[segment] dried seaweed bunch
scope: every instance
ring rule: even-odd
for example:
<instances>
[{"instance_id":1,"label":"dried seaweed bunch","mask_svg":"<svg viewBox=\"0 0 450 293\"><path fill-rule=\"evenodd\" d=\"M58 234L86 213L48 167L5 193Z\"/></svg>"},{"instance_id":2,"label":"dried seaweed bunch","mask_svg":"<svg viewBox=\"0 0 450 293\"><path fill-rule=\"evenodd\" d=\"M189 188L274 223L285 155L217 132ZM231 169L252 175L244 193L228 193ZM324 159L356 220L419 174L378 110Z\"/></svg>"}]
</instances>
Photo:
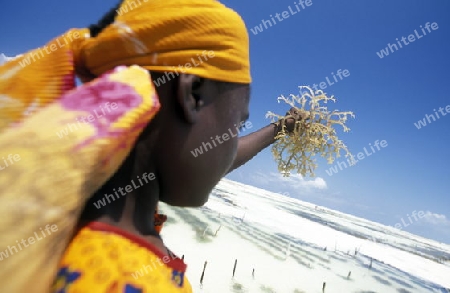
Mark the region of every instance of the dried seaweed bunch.
<instances>
[{"instance_id":1,"label":"dried seaweed bunch","mask_svg":"<svg viewBox=\"0 0 450 293\"><path fill-rule=\"evenodd\" d=\"M335 125L341 125L345 133L351 130L345 124L349 116L355 118L353 112L341 112L337 110L330 111L323 105L330 101L336 102L334 96L329 97L321 90L314 91L310 88L306 86L300 86L301 96L291 94L290 97L278 96L278 102L283 101L297 110L301 119L296 120L294 129L291 133L287 131L285 123L282 123L288 116L281 116L269 111L266 115L266 118L271 118L274 123L276 118L283 125L276 136L277 141L272 145L272 152L276 161L278 162L278 169L285 177L289 176L291 171L295 170L303 176L309 176L314 177L314 171L317 167L314 157L317 153L327 159L328 163L332 164L336 158L340 157L341 150L345 151L345 157L350 158L349 163L354 164L355 160L345 144L339 139L336 133Z\"/></svg>"}]
</instances>

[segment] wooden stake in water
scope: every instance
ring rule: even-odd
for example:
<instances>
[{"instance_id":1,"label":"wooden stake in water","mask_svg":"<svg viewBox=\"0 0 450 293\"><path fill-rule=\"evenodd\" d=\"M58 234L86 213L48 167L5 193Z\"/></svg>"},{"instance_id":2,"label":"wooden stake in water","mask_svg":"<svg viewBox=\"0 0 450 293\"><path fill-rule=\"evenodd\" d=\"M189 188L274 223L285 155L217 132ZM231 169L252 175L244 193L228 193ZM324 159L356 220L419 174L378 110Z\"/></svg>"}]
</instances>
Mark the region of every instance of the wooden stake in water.
<instances>
[{"instance_id":1,"label":"wooden stake in water","mask_svg":"<svg viewBox=\"0 0 450 293\"><path fill-rule=\"evenodd\" d=\"M184 260L184 254L183 254L181 259Z\"/></svg>"},{"instance_id":2,"label":"wooden stake in water","mask_svg":"<svg viewBox=\"0 0 450 293\"><path fill-rule=\"evenodd\" d=\"M324 293L325 291L326 286L326 282L323 282L322 292Z\"/></svg>"},{"instance_id":3,"label":"wooden stake in water","mask_svg":"<svg viewBox=\"0 0 450 293\"><path fill-rule=\"evenodd\" d=\"M233 270L233 274L232 275L234 279L235 273L235 272L237 264L237 259L235 259L234 267Z\"/></svg>"},{"instance_id":4,"label":"wooden stake in water","mask_svg":"<svg viewBox=\"0 0 450 293\"><path fill-rule=\"evenodd\" d=\"M291 242L289 242L288 245L286 252L285 260L286 259L289 257L290 252Z\"/></svg>"},{"instance_id":5,"label":"wooden stake in water","mask_svg":"<svg viewBox=\"0 0 450 293\"><path fill-rule=\"evenodd\" d=\"M205 235L206 231L207 231L209 226L207 226L204 231L203 234L203 238Z\"/></svg>"},{"instance_id":6,"label":"wooden stake in water","mask_svg":"<svg viewBox=\"0 0 450 293\"><path fill-rule=\"evenodd\" d=\"M348 279L350 279L351 273L351 271L349 271L347 278Z\"/></svg>"},{"instance_id":7,"label":"wooden stake in water","mask_svg":"<svg viewBox=\"0 0 450 293\"><path fill-rule=\"evenodd\" d=\"M200 280L200 284L203 285L203 283L204 275L207 263L207 261L205 261L203 270L201 276Z\"/></svg>"},{"instance_id":8,"label":"wooden stake in water","mask_svg":"<svg viewBox=\"0 0 450 293\"><path fill-rule=\"evenodd\" d=\"M255 274L255 270L253 267L252 273L252 277L254 280Z\"/></svg>"},{"instance_id":9,"label":"wooden stake in water","mask_svg":"<svg viewBox=\"0 0 450 293\"><path fill-rule=\"evenodd\" d=\"M221 224L218 229L216 231L214 235L215 236L217 236L218 231L221 229Z\"/></svg>"}]
</instances>

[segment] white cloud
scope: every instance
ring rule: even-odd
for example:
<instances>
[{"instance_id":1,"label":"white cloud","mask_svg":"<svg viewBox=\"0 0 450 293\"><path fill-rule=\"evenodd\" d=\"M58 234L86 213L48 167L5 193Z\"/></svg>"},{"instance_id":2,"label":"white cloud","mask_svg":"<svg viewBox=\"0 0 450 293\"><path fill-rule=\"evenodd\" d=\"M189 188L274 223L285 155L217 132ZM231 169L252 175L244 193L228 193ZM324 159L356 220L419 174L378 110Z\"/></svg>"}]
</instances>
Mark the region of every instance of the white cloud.
<instances>
[{"instance_id":1,"label":"white cloud","mask_svg":"<svg viewBox=\"0 0 450 293\"><path fill-rule=\"evenodd\" d=\"M261 185L268 185L273 186L276 184L281 187L298 190L324 189L327 189L327 185L324 179L320 177L315 178L312 180L308 180L304 178L299 174L292 174L288 177L283 177L283 174L271 172L269 173L256 172L251 175L252 180Z\"/></svg>"},{"instance_id":2,"label":"white cloud","mask_svg":"<svg viewBox=\"0 0 450 293\"><path fill-rule=\"evenodd\" d=\"M430 224L438 226L449 226L450 228L450 219L447 218L446 215L433 213L429 211L427 211L423 217L424 221Z\"/></svg>"},{"instance_id":3,"label":"white cloud","mask_svg":"<svg viewBox=\"0 0 450 293\"><path fill-rule=\"evenodd\" d=\"M4 64L10 60L12 60L18 57L22 56L23 55L18 55L14 57L9 57L5 55L2 53L0 53L0 66Z\"/></svg>"}]
</instances>

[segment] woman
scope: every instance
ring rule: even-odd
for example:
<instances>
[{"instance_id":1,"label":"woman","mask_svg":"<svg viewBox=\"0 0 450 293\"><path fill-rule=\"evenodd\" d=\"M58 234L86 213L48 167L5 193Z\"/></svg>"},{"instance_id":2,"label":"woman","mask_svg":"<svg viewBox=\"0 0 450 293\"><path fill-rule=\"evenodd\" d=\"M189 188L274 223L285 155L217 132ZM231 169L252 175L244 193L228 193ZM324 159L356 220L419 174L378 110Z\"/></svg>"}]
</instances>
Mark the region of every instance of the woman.
<instances>
[{"instance_id":1,"label":"woman","mask_svg":"<svg viewBox=\"0 0 450 293\"><path fill-rule=\"evenodd\" d=\"M224 175L246 162L274 141L274 136L284 124L276 123L244 137L224 136L247 119L251 80L249 64L248 34L244 23L237 13L214 0L180 0L126 1L110 11L99 23L86 29L72 30L62 36L67 46L20 69L26 55L8 63L0 69L0 92L5 102L1 121L0 150L21 153L22 163L9 166L0 178L0 186L4 193L0 199L0 212L11 216L0 222L1 244L5 247L15 239L29 235L50 220L58 226L58 232L38 241L9 260L8 270L0 268L0 277L9 281L1 285L2 292L47 292L53 281L51 292L191 292L191 288L184 276L186 265L166 248L155 226L155 216L158 200L175 206L198 207L205 203L211 190ZM54 132L81 119L85 124L78 130L71 132L62 140ZM223 139L198 157L190 152L217 136ZM146 276L135 278L134 272L145 266L151 271ZM74 90L73 76L78 76L85 84ZM132 8L118 17L116 11ZM288 128L292 129L295 119L290 119ZM17 219L21 219L22 224L14 228Z\"/></svg>"}]
</instances>

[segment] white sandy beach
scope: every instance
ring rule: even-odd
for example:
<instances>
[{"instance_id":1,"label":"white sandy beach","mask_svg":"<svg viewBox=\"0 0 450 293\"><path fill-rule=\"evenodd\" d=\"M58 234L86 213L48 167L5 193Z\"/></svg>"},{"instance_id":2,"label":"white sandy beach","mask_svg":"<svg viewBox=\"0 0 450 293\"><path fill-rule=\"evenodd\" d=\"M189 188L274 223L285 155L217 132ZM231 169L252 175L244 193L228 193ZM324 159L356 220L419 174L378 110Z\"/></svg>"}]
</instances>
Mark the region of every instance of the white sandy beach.
<instances>
[{"instance_id":1,"label":"white sandy beach","mask_svg":"<svg viewBox=\"0 0 450 293\"><path fill-rule=\"evenodd\" d=\"M321 207L223 178L213 191L207 204L200 209L175 208L162 204L160 209L170 217L163 230L162 236L167 246L181 257L183 254L188 265L187 275L195 292L224 292L333 293L421 293L434 292L447 293L450 286L450 246L430 240L390 227ZM205 260L207 264L202 286L200 280ZM234 263L238 259L234 278L232 278ZM442 264L437 259L447 259Z\"/></svg>"}]
</instances>

